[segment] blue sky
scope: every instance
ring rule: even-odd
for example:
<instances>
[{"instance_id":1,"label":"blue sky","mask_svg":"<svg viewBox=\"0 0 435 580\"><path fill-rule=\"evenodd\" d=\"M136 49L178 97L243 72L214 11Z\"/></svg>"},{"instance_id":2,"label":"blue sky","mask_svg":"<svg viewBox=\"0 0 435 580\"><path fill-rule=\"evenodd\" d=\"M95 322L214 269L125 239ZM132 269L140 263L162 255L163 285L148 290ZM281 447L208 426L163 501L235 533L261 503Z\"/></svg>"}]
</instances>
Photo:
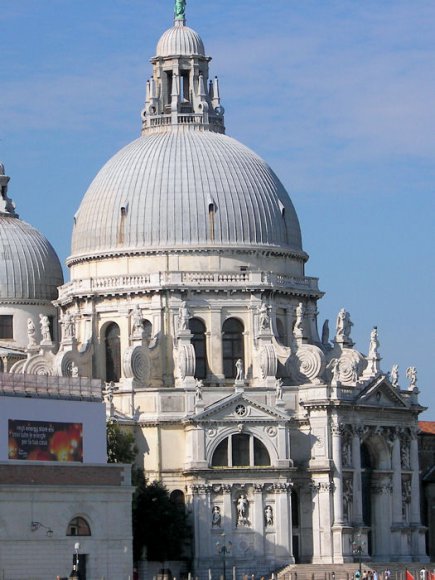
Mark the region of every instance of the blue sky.
<instances>
[{"instance_id":1,"label":"blue sky","mask_svg":"<svg viewBox=\"0 0 435 580\"><path fill-rule=\"evenodd\" d=\"M402 387L406 387L405 368L417 366L422 404L432 407L421 418L435 421L434 355L435 161L435 1L328 0L206 1L188 0L188 24L201 34L208 54L212 56L211 73L219 75L228 132L263 156L287 187L301 221L305 249L310 255L306 274L319 277L325 296L319 303L321 325L326 317L332 322L341 306L350 311L354 324L353 337L362 352L367 352L371 327L378 325L385 371L396 361L400 366ZM139 135L146 80L157 40L172 21L173 0L24 0L4 3L0 15L0 156L11 178L10 191L21 217L46 233L63 262L69 253L72 218L92 178L108 158Z\"/></svg>"}]
</instances>

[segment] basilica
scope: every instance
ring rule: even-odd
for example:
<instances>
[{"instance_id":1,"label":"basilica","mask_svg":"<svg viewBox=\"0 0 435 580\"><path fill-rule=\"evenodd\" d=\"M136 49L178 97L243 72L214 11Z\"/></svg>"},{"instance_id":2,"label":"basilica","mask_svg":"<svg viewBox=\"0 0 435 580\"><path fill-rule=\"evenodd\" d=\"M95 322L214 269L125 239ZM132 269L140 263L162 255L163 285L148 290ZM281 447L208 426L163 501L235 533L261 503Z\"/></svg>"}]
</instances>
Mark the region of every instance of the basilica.
<instances>
[{"instance_id":1,"label":"basilica","mask_svg":"<svg viewBox=\"0 0 435 580\"><path fill-rule=\"evenodd\" d=\"M174 24L158 40L141 115L141 136L116 153L96 175L74 216L71 254L67 260L70 280L64 283L58 258L44 236L19 219L9 193L9 178L1 165L0 250L5 257L0 266L0 361L2 373L97 379L103 383L107 416L134 433L139 452L137 462L150 480L162 480L177 503L183 504L193 530L189 554L192 570L200 579L221 570L223 547L228 563L244 573L268 574L292 563L341 564L361 558L374 562L425 562L425 529L421 524L417 425L420 406L415 367L400 378L397 366L387 373L382 369L378 330L375 326L360 352L352 341L352 316L342 307L335 321L318 323L321 295L317 279L304 275L308 256L303 249L299 219L288 193L271 168L251 150L226 134L225 113L218 78L209 73L210 60L200 35L186 25L185 2L176 1Z\"/></svg>"}]
</instances>

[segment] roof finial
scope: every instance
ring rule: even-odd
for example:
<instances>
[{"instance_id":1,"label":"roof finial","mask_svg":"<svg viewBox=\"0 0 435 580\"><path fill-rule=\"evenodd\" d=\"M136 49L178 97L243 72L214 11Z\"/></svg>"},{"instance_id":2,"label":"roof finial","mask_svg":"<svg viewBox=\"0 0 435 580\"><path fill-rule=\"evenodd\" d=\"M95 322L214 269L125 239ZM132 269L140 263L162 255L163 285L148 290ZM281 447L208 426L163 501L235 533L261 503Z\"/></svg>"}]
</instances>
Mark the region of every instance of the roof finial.
<instances>
[{"instance_id":1,"label":"roof finial","mask_svg":"<svg viewBox=\"0 0 435 580\"><path fill-rule=\"evenodd\" d=\"M174 17L176 22L180 22L180 21L184 24L185 20L186 4L186 0L175 0Z\"/></svg>"}]
</instances>

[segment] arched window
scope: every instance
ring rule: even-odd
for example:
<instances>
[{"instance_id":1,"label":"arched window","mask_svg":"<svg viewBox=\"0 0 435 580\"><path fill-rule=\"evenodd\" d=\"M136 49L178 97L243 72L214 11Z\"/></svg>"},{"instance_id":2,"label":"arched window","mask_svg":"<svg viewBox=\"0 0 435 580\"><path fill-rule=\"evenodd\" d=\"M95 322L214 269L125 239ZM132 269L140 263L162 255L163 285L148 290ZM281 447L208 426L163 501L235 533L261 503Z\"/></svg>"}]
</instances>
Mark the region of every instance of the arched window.
<instances>
[{"instance_id":1,"label":"arched window","mask_svg":"<svg viewBox=\"0 0 435 580\"><path fill-rule=\"evenodd\" d=\"M106 365L106 381L119 382L121 375L121 365L120 332L119 326L115 323L110 323L107 328L105 334L105 343Z\"/></svg>"},{"instance_id":2,"label":"arched window","mask_svg":"<svg viewBox=\"0 0 435 580\"><path fill-rule=\"evenodd\" d=\"M143 325L144 333L144 337L148 339L151 339L152 335L152 323L148 320L144 319L142 323Z\"/></svg>"},{"instance_id":3,"label":"arched window","mask_svg":"<svg viewBox=\"0 0 435 580\"><path fill-rule=\"evenodd\" d=\"M182 512L184 512L185 508L185 496L183 492L183 491L177 489L177 490L172 491L170 495L170 501Z\"/></svg>"},{"instance_id":4,"label":"arched window","mask_svg":"<svg viewBox=\"0 0 435 580\"><path fill-rule=\"evenodd\" d=\"M270 466L271 464L269 454L266 447L259 439L252 435L248 434L239 434L234 434L220 442L213 455L212 462L212 467L241 467Z\"/></svg>"},{"instance_id":5,"label":"arched window","mask_svg":"<svg viewBox=\"0 0 435 580\"><path fill-rule=\"evenodd\" d=\"M86 520L82 517L75 517L69 522L67 530L67 536L91 536L91 532L90 527Z\"/></svg>"},{"instance_id":6,"label":"arched window","mask_svg":"<svg viewBox=\"0 0 435 580\"><path fill-rule=\"evenodd\" d=\"M222 342L223 354L223 370L225 378L236 378L236 363L238 359L244 360L244 342L243 338L244 326L238 319L230 318L224 322L222 330L223 334Z\"/></svg>"},{"instance_id":7,"label":"arched window","mask_svg":"<svg viewBox=\"0 0 435 580\"><path fill-rule=\"evenodd\" d=\"M276 318L276 327L278 336L277 337L280 343L284 345L284 346L288 346L288 338L284 323L280 318Z\"/></svg>"},{"instance_id":8,"label":"arched window","mask_svg":"<svg viewBox=\"0 0 435 580\"><path fill-rule=\"evenodd\" d=\"M196 363L195 370L195 378L201 379L205 379L207 375L206 339L205 332L206 334L206 328L204 323L199 318L193 318L189 320L189 328L193 335L192 342L195 352Z\"/></svg>"}]
</instances>

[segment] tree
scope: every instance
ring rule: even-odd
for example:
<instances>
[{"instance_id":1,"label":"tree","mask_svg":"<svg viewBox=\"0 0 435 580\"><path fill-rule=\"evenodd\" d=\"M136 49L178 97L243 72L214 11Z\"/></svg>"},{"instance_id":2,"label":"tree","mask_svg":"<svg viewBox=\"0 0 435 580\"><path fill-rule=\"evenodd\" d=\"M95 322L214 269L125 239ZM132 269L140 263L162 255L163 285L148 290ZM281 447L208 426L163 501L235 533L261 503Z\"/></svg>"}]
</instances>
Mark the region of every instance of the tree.
<instances>
[{"instance_id":1,"label":"tree","mask_svg":"<svg viewBox=\"0 0 435 580\"><path fill-rule=\"evenodd\" d=\"M182 558L183 546L188 534L184 504L180 505L172 501L167 489L161 482L155 481L148 483L142 472L136 474L137 480L136 492L133 497L133 542L134 560L138 561L142 557L143 549L146 548L148 560L163 562L169 560L177 560Z\"/></svg>"},{"instance_id":2,"label":"tree","mask_svg":"<svg viewBox=\"0 0 435 580\"><path fill-rule=\"evenodd\" d=\"M117 422L113 420L108 420L106 431L108 463L121 463L130 464L134 463L138 450L135 444L135 441L133 433L122 430L119 426Z\"/></svg>"}]
</instances>

